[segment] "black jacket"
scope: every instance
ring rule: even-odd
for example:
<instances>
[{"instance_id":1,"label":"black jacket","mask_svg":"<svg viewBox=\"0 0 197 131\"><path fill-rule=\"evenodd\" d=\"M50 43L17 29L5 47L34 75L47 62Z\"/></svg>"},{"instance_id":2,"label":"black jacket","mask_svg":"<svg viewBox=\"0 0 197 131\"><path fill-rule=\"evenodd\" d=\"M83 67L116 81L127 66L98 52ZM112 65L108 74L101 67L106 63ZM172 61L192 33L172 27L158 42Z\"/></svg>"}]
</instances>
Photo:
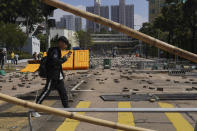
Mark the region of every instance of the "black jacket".
<instances>
[{"instance_id":1,"label":"black jacket","mask_svg":"<svg viewBox=\"0 0 197 131\"><path fill-rule=\"evenodd\" d=\"M47 73L47 78L50 79L59 80L60 76L60 71L62 74L64 78L64 76L62 68L62 64L67 61L66 57L63 57L62 59L61 54L61 49L57 47L53 47L49 49L47 53L46 69Z\"/></svg>"}]
</instances>

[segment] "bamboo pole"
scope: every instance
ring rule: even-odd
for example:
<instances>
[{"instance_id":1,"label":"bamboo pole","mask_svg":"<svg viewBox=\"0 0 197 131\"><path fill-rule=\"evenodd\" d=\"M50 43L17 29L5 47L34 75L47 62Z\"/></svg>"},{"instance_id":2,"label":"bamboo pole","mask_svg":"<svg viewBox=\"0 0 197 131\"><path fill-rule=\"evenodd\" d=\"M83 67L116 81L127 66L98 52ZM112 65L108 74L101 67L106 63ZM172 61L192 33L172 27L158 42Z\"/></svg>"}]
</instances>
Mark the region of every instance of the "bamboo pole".
<instances>
[{"instance_id":1,"label":"bamboo pole","mask_svg":"<svg viewBox=\"0 0 197 131\"><path fill-rule=\"evenodd\" d=\"M50 114L54 114L55 115L64 117L81 121L93 124L107 127L117 129L128 131L154 131L152 130L151 130L143 128L129 126L109 121L96 118L80 115L75 113L69 112L46 106L30 102L26 101L7 95L0 93L0 99L7 102L18 105L22 106L26 108L30 108L36 110L36 111L45 112Z\"/></svg>"},{"instance_id":2,"label":"bamboo pole","mask_svg":"<svg viewBox=\"0 0 197 131\"><path fill-rule=\"evenodd\" d=\"M193 53L187 51L176 47L167 43L154 38L145 34L139 32L126 26L120 24L94 14L81 10L73 6L69 5L57 0L40 0L43 2L51 6L62 9L63 10L82 17L94 22L110 27L128 35L132 37L140 40L148 44L156 47L166 51L173 54L181 57L191 61L197 63L197 55Z\"/></svg>"}]
</instances>

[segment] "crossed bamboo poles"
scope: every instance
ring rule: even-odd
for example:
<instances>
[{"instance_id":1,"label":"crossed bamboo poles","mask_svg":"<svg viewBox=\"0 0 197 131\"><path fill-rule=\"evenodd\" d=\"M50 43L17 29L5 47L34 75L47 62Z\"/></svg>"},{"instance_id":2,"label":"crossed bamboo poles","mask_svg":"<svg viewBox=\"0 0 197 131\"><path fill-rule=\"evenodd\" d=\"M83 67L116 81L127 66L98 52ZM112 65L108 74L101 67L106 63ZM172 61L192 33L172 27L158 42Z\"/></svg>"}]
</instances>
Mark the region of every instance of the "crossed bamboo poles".
<instances>
[{"instance_id":1,"label":"crossed bamboo poles","mask_svg":"<svg viewBox=\"0 0 197 131\"><path fill-rule=\"evenodd\" d=\"M40 0L43 2L47 4L55 7L82 17L94 22L110 27L128 35L132 37L143 41L146 43L156 47L164 50L168 52L189 60L193 62L197 63L197 55L193 53L184 50L176 47L144 34L139 32L120 24L107 19L91 13L80 10L79 9L72 6L64 3L57 0ZM128 131L154 131L148 129L136 127L129 126L116 123L104 120L86 116L84 116L70 112L69 112L46 106L37 104L30 102L26 101L13 97L0 93L0 99L5 101L11 103L29 108L34 109L38 111L44 112L52 114L59 116L67 117L73 119L93 124L112 128L117 129Z\"/></svg>"}]
</instances>

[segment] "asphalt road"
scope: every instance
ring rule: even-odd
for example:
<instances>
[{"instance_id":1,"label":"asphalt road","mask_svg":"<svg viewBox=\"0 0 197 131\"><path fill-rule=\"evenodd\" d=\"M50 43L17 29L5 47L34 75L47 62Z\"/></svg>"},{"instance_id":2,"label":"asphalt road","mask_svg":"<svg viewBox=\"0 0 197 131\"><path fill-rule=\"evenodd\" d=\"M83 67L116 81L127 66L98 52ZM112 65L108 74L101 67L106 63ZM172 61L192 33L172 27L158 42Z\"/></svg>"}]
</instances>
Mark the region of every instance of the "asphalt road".
<instances>
[{"instance_id":1,"label":"asphalt road","mask_svg":"<svg viewBox=\"0 0 197 131\"><path fill-rule=\"evenodd\" d=\"M188 108L197 107L197 103L196 100L156 101L157 102L141 101L103 101L100 97L100 95L116 94L120 94L143 93L196 93L195 89L191 91L186 91L187 88L196 87L197 85L193 85L190 83L185 83L185 81L197 81L197 78L193 77L184 78L177 76L168 76L168 74L164 74L138 73L128 74L128 70L125 69L107 70L98 69L80 74L76 73L70 80L66 79L65 82L67 88L72 89L78 83L82 80L86 82L82 84L76 89L81 90L93 90L91 91L83 91L70 95L70 101L71 99L70 105L71 107L82 108L155 108L160 107L164 108L168 107L172 108L177 107L183 107ZM134 113L130 112L118 113L88 113L82 112L79 114L90 116L124 124L134 126L146 128L161 131L193 131L197 117L197 113ZM39 118L33 118L33 125L34 131L104 131L114 131L117 129L112 129L100 126L98 126L74 120L59 117L51 115L44 115ZM28 109L13 105L7 104L0 107L0 131L29 131L28 123L27 114ZM52 91L51 96L43 104L57 108L62 107L56 91ZM28 100L32 101L36 93L32 93ZM122 75L126 75L132 78L131 79L127 79L120 76ZM157 91L157 87L163 88L165 91ZM128 88L130 92L123 92L123 88ZM90 78L86 78L87 74L91 74ZM171 81L167 81L168 78Z\"/></svg>"}]
</instances>

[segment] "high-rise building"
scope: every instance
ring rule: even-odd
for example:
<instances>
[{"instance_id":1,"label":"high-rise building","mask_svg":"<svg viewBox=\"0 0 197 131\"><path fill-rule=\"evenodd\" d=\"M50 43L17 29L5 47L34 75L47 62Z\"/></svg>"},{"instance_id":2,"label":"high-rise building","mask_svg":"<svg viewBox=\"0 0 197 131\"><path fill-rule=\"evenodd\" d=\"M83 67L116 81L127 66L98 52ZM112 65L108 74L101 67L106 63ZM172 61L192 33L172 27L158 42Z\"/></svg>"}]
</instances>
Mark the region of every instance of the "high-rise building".
<instances>
[{"instance_id":1,"label":"high-rise building","mask_svg":"<svg viewBox=\"0 0 197 131\"><path fill-rule=\"evenodd\" d=\"M100 0L94 0L94 6L88 7L86 7L86 11L92 13L103 17L109 19L109 7L107 6L101 6L100 4ZM105 26L101 25L91 21L87 20L86 22L86 26L87 30L89 30L93 32L100 32L100 29L104 28L104 29L108 30L109 28Z\"/></svg>"},{"instance_id":2,"label":"high-rise building","mask_svg":"<svg viewBox=\"0 0 197 131\"><path fill-rule=\"evenodd\" d=\"M120 0L120 5L118 6L119 5L115 5L111 6L111 17L112 21L125 25L131 28L134 28L134 5L125 5L125 1L124 0Z\"/></svg>"},{"instance_id":3,"label":"high-rise building","mask_svg":"<svg viewBox=\"0 0 197 131\"><path fill-rule=\"evenodd\" d=\"M126 17L125 23L126 21L125 25L131 28L134 28L134 5L126 5L125 12L125 19Z\"/></svg>"},{"instance_id":4,"label":"high-rise building","mask_svg":"<svg viewBox=\"0 0 197 131\"><path fill-rule=\"evenodd\" d=\"M75 31L79 31L82 30L82 18L77 16L75 18Z\"/></svg>"},{"instance_id":5,"label":"high-rise building","mask_svg":"<svg viewBox=\"0 0 197 131\"><path fill-rule=\"evenodd\" d=\"M72 15L65 15L61 18L60 19L61 27L65 28L69 30L75 30L75 17Z\"/></svg>"},{"instance_id":6,"label":"high-rise building","mask_svg":"<svg viewBox=\"0 0 197 131\"><path fill-rule=\"evenodd\" d=\"M99 15L100 15L100 0L94 0L94 14Z\"/></svg>"},{"instance_id":7,"label":"high-rise building","mask_svg":"<svg viewBox=\"0 0 197 131\"><path fill-rule=\"evenodd\" d=\"M119 5L112 5L111 8L111 20L122 24L127 26L131 28L134 28L134 5L125 5L125 0L120 0ZM100 0L95 0L94 7L86 7L86 11L99 15L105 18L109 19L109 7L107 6L100 6ZM87 20L86 25L87 30L90 30L94 32L98 32L103 28L107 30L109 30L109 28L105 26L92 22Z\"/></svg>"},{"instance_id":8,"label":"high-rise building","mask_svg":"<svg viewBox=\"0 0 197 131\"><path fill-rule=\"evenodd\" d=\"M149 1L149 22L153 22L156 17L160 14L161 10L165 3L165 0L146 0Z\"/></svg>"},{"instance_id":9,"label":"high-rise building","mask_svg":"<svg viewBox=\"0 0 197 131\"><path fill-rule=\"evenodd\" d=\"M100 16L104 17L105 18L109 19L109 6L101 6L100 9ZM110 29L106 26L102 25L100 25L100 29L105 29L107 31Z\"/></svg>"},{"instance_id":10,"label":"high-rise building","mask_svg":"<svg viewBox=\"0 0 197 131\"><path fill-rule=\"evenodd\" d=\"M119 24L119 6L118 5L115 5L111 6L111 20L115 22L118 22Z\"/></svg>"},{"instance_id":11,"label":"high-rise building","mask_svg":"<svg viewBox=\"0 0 197 131\"><path fill-rule=\"evenodd\" d=\"M65 15L59 19L61 20L56 22L56 27L59 28L64 28L68 30L78 31L82 29L82 18L77 16L71 15Z\"/></svg>"},{"instance_id":12,"label":"high-rise building","mask_svg":"<svg viewBox=\"0 0 197 131\"><path fill-rule=\"evenodd\" d=\"M91 31L94 32L94 22L87 20L86 21L86 29ZM86 11L92 13L94 13L94 7L86 7Z\"/></svg>"},{"instance_id":13,"label":"high-rise building","mask_svg":"<svg viewBox=\"0 0 197 131\"><path fill-rule=\"evenodd\" d=\"M94 0L94 14L101 16L100 15L100 0ZM100 24L96 23L94 23L94 32L100 32Z\"/></svg>"},{"instance_id":14,"label":"high-rise building","mask_svg":"<svg viewBox=\"0 0 197 131\"><path fill-rule=\"evenodd\" d=\"M119 23L125 25L126 23L125 10L125 0L119 0Z\"/></svg>"}]
</instances>

